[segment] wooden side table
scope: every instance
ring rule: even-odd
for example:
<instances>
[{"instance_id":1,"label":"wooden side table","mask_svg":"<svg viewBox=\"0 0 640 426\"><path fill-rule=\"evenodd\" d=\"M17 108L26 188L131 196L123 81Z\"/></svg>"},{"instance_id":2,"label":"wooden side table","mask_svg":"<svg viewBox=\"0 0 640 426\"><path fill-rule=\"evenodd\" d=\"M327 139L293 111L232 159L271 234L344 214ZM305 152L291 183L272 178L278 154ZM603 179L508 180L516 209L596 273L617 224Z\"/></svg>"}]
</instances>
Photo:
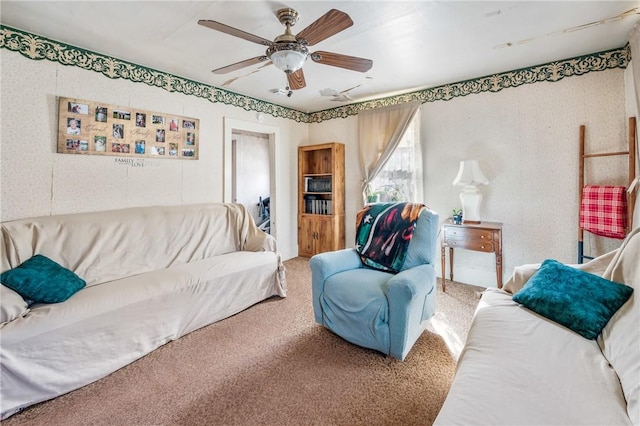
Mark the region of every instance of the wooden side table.
<instances>
[{"instance_id":1,"label":"wooden side table","mask_svg":"<svg viewBox=\"0 0 640 426\"><path fill-rule=\"evenodd\" d=\"M450 273L450 280L453 282L454 248L462 248L470 250L492 253L495 253L497 284L498 288L502 288L502 223L498 222L482 222L478 224L454 224L450 219L444 222L442 232L443 230L441 250L442 284L443 291L446 291L445 276L445 268L446 248L449 247Z\"/></svg>"}]
</instances>

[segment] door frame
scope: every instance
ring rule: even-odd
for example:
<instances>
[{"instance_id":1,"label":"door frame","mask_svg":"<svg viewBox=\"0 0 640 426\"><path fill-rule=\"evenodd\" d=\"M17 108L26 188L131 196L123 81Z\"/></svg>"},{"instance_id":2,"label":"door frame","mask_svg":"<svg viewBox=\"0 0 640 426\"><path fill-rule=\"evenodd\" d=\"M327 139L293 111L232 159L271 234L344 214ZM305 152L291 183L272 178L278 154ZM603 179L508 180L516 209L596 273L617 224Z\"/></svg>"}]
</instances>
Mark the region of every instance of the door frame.
<instances>
[{"instance_id":1,"label":"door frame","mask_svg":"<svg viewBox=\"0 0 640 426\"><path fill-rule=\"evenodd\" d=\"M267 134L269 138L269 158L270 180L269 184L270 196L270 217L271 235L277 238L277 219L276 215L277 197L275 178L276 141L280 140L280 131L279 127L258 123L249 122L227 117L223 117L223 128L224 132L223 151L223 202L228 203L233 202L233 159L232 154L233 148L232 139L234 130L241 131L247 131L257 133Z\"/></svg>"}]
</instances>

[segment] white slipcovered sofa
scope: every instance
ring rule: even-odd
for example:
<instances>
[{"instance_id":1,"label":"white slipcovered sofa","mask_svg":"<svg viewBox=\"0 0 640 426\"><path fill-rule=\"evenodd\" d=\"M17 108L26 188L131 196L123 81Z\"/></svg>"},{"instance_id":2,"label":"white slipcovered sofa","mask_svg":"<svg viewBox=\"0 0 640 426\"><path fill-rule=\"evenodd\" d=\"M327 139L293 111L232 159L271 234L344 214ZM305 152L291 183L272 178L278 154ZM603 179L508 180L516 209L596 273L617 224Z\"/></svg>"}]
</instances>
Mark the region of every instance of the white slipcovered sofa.
<instances>
[{"instance_id":1,"label":"white slipcovered sofa","mask_svg":"<svg viewBox=\"0 0 640 426\"><path fill-rule=\"evenodd\" d=\"M514 302L512 298L538 269L539 265L526 265L517 268L503 290L487 289L479 302L465 346L461 354L452 386L434 424L443 425L640 425L640 294L640 229L635 229L628 236L619 249L576 267L615 282L624 284L634 289L630 297L611 318L596 339L590 340Z\"/></svg>"},{"instance_id":2,"label":"white slipcovered sofa","mask_svg":"<svg viewBox=\"0 0 640 426\"><path fill-rule=\"evenodd\" d=\"M34 403L50 399L95 381L147 354L162 345L199 328L230 316L272 296L286 297L284 268L273 237L258 230L244 206L232 204L203 204L199 205L150 207L39 217L2 223L1 272L13 269L39 253L76 273L87 285L62 303L28 305L16 292L2 285L2 327L0 331L1 393L0 404L3 419Z\"/></svg>"}]
</instances>

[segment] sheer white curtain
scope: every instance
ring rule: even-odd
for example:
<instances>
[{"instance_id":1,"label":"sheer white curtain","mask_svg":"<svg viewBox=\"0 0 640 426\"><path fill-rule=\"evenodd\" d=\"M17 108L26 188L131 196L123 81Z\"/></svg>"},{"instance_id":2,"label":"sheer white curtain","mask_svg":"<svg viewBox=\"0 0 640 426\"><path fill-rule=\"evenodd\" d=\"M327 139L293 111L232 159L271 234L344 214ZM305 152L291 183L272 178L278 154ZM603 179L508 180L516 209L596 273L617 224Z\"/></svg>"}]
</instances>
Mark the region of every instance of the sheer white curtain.
<instances>
[{"instance_id":1,"label":"sheer white curtain","mask_svg":"<svg viewBox=\"0 0 640 426\"><path fill-rule=\"evenodd\" d=\"M414 101L409 103L363 111L358 114L359 148L360 165L363 180L362 182L363 204L365 200L365 190L382 169L396 149L419 110L420 101Z\"/></svg>"},{"instance_id":2,"label":"sheer white curtain","mask_svg":"<svg viewBox=\"0 0 640 426\"><path fill-rule=\"evenodd\" d=\"M395 149L377 175L369 181L370 188L374 194L373 199L382 202L399 201L422 202L424 197L422 181L422 158L420 140L420 111L419 109Z\"/></svg>"},{"instance_id":3,"label":"sheer white curtain","mask_svg":"<svg viewBox=\"0 0 640 426\"><path fill-rule=\"evenodd\" d=\"M633 73L634 91L637 110L640 114L640 23L639 21L632 30L629 37L629 41L631 52L631 58ZM637 124L636 129L636 177L636 183L635 188L631 189L636 192L636 199L633 224L634 228L639 226L640 222L640 196L638 196L640 188L640 183L638 179L640 167L640 150L638 145L640 144L639 137L640 132L639 127ZM637 123L640 117L636 117Z\"/></svg>"}]
</instances>

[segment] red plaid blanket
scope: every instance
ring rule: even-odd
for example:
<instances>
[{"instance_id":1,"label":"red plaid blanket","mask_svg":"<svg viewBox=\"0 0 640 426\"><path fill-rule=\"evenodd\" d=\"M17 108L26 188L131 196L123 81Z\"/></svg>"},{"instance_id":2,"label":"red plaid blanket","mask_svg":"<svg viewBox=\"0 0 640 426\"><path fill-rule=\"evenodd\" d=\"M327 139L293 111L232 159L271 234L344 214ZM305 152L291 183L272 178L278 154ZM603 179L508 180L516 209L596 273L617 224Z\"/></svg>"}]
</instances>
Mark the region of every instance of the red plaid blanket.
<instances>
[{"instance_id":1,"label":"red plaid blanket","mask_svg":"<svg viewBox=\"0 0 640 426\"><path fill-rule=\"evenodd\" d=\"M627 219L627 209L626 188L615 186L603 186L585 185L583 189L579 220L581 229L585 230L597 235L619 239L624 239L626 235Z\"/></svg>"}]
</instances>

